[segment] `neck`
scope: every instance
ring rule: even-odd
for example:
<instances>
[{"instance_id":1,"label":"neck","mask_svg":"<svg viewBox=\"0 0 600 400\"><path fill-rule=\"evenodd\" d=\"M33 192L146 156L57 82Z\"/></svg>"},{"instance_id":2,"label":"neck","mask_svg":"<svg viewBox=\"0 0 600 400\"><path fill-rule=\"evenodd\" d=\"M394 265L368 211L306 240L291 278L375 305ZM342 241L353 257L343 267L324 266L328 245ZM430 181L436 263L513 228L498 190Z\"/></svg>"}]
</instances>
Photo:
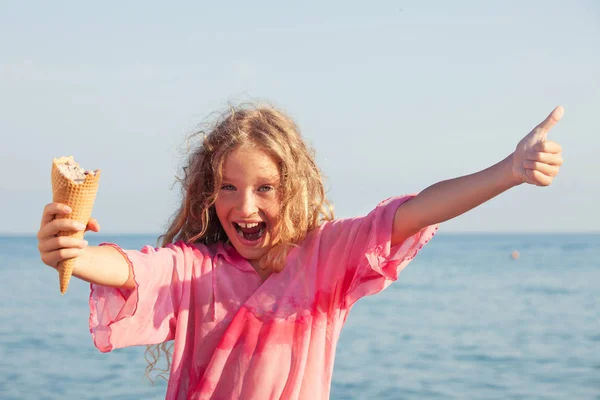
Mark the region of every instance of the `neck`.
<instances>
[{"instance_id":1,"label":"neck","mask_svg":"<svg viewBox=\"0 0 600 400\"><path fill-rule=\"evenodd\" d=\"M271 268L261 268L259 260L248 260L263 282L270 276L272 272L273 272Z\"/></svg>"}]
</instances>

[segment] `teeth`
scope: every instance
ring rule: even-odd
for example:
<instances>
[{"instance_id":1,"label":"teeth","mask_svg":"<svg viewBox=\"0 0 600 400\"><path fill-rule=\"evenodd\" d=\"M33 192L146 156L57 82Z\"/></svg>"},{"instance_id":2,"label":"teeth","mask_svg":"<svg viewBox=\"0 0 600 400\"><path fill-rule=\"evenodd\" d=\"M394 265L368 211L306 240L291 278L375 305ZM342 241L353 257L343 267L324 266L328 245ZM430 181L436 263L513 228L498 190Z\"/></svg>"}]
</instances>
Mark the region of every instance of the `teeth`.
<instances>
[{"instance_id":1,"label":"teeth","mask_svg":"<svg viewBox=\"0 0 600 400\"><path fill-rule=\"evenodd\" d=\"M252 239L249 239L242 231L238 229L237 232L237 233L241 238L249 241L253 241L255 242L261 239L262 238L265 231L265 230L266 229L262 228L257 232L259 233L251 235Z\"/></svg>"},{"instance_id":2,"label":"teeth","mask_svg":"<svg viewBox=\"0 0 600 400\"><path fill-rule=\"evenodd\" d=\"M245 228L253 228L259 225L259 223L247 223L239 222L241 223L237 223L240 227Z\"/></svg>"}]
</instances>

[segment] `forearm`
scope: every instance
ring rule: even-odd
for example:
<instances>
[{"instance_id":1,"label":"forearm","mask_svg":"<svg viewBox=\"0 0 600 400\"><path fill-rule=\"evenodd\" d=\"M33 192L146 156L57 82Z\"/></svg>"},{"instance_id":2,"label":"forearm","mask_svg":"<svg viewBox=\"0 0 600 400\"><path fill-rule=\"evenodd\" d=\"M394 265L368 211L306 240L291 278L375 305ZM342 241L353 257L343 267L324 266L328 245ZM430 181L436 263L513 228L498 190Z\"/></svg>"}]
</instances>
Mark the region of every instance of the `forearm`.
<instances>
[{"instance_id":1,"label":"forearm","mask_svg":"<svg viewBox=\"0 0 600 400\"><path fill-rule=\"evenodd\" d=\"M512 155L486 169L476 173L452 179L439 182L427 188L406 204L411 209L409 213L417 218L416 225L420 228L452 219L478 206L505 191L519 184L518 180L514 177L511 170Z\"/></svg>"},{"instance_id":2,"label":"forearm","mask_svg":"<svg viewBox=\"0 0 600 400\"><path fill-rule=\"evenodd\" d=\"M76 259L73 272L74 276L87 282L109 287L128 288L133 288L135 284L133 280L131 268L128 263L120 252L110 246L88 246L84 250L82 255Z\"/></svg>"}]
</instances>

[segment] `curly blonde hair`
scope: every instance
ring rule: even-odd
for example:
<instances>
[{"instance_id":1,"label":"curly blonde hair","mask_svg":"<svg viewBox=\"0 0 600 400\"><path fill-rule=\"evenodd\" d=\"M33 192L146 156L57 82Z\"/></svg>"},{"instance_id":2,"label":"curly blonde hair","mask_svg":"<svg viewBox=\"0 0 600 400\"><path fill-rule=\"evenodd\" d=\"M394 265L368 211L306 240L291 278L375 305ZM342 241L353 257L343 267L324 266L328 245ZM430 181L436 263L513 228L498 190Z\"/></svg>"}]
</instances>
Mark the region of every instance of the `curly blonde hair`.
<instances>
[{"instance_id":1,"label":"curly blonde hair","mask_svg":"<svg viewBox=\"0 0 600 400\"><path fill-rule=\"evenodd\" d=\"M235 149L242 146L254 146L272 157L278 167L280 176L279 199L281 204L278 219L279 228L277 236L273 238L273 244L261 262L261 267L270 267L275 273L283 270L287 254L296 244L304 239L309 231L334 218L333 207L326 197L322 174L316 164L313 149L307 146L293 120L283 112L270 105L243 104L238 106L231 106L204 129L194 133L188 138L188 143L201 136L199 143L192 151L183 170L183 177L177 177L177 181L181 186L183 200L179 209L172 217L165 233L158 238L160 247L180 240L188 243L199 242L208 245L229 240L217 217L215 205L222 179L222 166L227 156ZM146 357L148 364L146 371L147 377L154 368L164 352L168 368L159 371L166 373L170 370L171 358L171 348L165 343L147 346Z\"/></svg>"}]
</instances>

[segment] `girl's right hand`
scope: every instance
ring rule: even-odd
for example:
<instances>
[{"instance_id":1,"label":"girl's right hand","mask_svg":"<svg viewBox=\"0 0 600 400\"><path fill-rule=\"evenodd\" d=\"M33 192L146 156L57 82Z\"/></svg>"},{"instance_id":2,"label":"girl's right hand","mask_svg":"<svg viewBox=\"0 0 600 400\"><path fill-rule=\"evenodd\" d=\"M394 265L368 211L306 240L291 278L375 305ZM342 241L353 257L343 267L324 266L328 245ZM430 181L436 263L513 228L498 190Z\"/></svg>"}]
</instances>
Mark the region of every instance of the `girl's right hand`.
<instances>
[{"instance_id":1,"label":"girl's right hand","mask_svg":"<svg viewBox=\"0 0 600 400\"><path fill-rule=\"evenodd\" d=\"M59 203L49 203L44 209L39 230L37 234L38 244L38 248L41 259L46 265L56 269L59 262L82 255L84 248L89 244L83 239L79 239L66 236L55 236L62 231L90 231L98 232L100 228L98 223L94 218L90 218L87 227L75 220L65 218L55 219L55 215L68 214L72 212L69 206Z\"/></svg>"}]
</instances>

